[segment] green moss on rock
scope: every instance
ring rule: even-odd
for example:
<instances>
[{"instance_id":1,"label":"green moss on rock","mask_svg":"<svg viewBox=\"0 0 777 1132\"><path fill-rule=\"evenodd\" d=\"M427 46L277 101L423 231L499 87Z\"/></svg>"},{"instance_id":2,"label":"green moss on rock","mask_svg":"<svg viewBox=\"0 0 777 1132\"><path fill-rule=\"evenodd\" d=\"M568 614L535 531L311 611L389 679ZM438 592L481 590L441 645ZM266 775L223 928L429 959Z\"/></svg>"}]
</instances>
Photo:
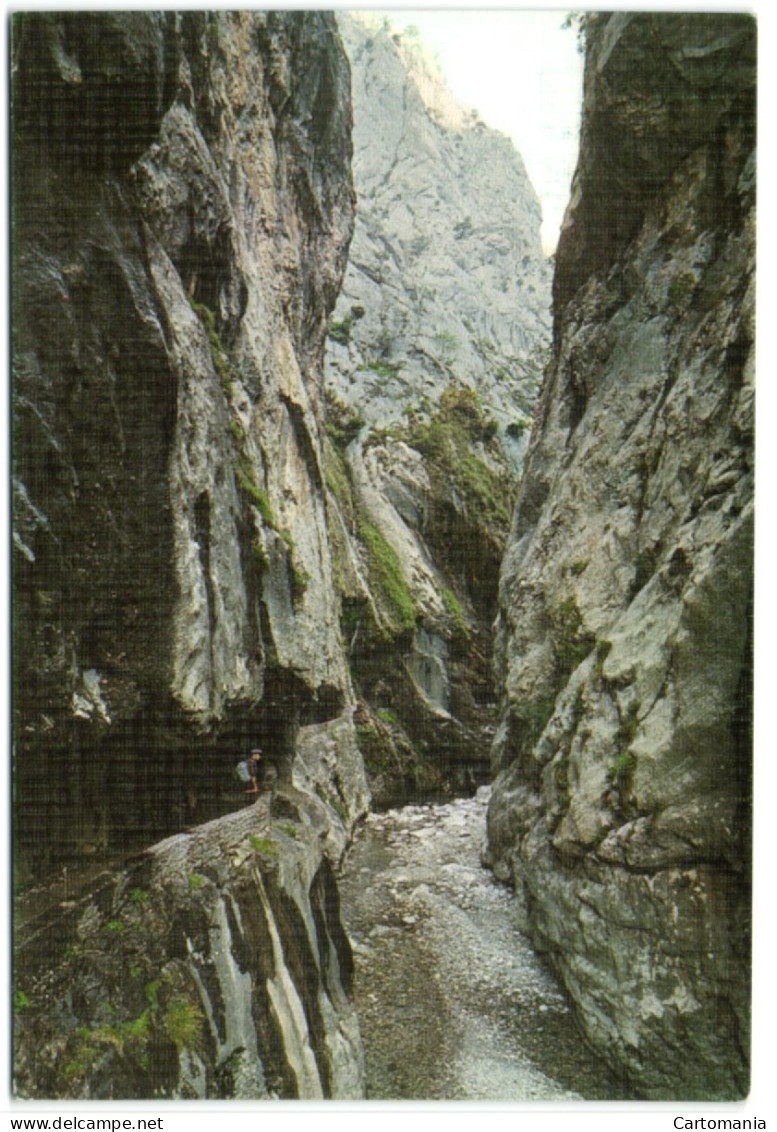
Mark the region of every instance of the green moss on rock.
<instances>
[{"instance_id":1,"label":"green moss on rock","mask_svg":"<svg viewBox=\"0 0 777 1132\"><path fill-rule=\"evenodd\" d=\"M204 304L190 300L192 308L204 326L208 337L213 363L220 380L224 393L228 400L232 397L234 390L234 368L216 328L216 315Z\"/></svg>"},{"instance_id":2,"label":"green moss on rock","mask_svg":"<svg viewBox=\"0 0 777 1132\"><path fill-rule=\"evenodd\" d=\"M585 629L583 619L575 598L571 596L562 601L559 607L551 615L553 630L553 648L560 679L565 681L596 645L596 637Z\"/></svg>"},{"instance_id":3,"label":"green moss on rock","mask_svg":"<svg viewBox=\"0 0 777 1132\"><path fill-rule=\"evenodd\" d=\"M464 386L450 385L441 396L439 408L428 421L416 420L409 423L402 438L424 456L429 474L436 486L444 492L454 491L477 525L484 523L493 528L502 541L506 538L511 512L513 484L506 468L503 472L496 471L473 449L475 445L493 446L497 430L495 422L483 417L476 392ZM499 458L498 450L494 448L494 459Z\"/></svg>"},{"instance_id":4,"label":"green moss on rock","mask_svg":"<svg viewBox=\"0 0 777 1132\"><path fill-rule=\"evenodd\" d=\"M358 524L360 538L366 549L372 591L380 597L382 606L392 632L399 633L412 630L416 622L416 611L411 592L405 579L397 553L374 523L365 514L360 514Z\"/></svg>"}]
</instances>

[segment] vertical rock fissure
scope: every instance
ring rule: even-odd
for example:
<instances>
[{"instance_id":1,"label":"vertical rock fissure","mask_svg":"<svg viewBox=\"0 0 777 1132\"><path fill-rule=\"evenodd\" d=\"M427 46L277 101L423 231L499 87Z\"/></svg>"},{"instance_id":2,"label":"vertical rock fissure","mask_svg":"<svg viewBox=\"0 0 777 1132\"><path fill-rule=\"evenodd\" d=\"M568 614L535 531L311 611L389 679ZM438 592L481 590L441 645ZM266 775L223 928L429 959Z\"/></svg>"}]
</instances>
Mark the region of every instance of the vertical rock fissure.
<instances>
[{"instance_id":1,"label":"vertical rock fissure","mask_svg":"<svg viewBox=\"0 0 777 1132\"><path fill-rule=\"evenodd\" d=\"M458 105L411 31L399 32L380 16L342 14L337 21L351 60L354 109L354 177L359 202L344 284L329 325L325 375L327 481L342 632L359 706L358 733L376 806L469 792L487 779L486 754L493 727L496 695L491 670L491 626L516 483L531 431L529 415L549 341L550 272L540 244L540 208L522 161L510 140Z\"/></svg>"}]
</instances>

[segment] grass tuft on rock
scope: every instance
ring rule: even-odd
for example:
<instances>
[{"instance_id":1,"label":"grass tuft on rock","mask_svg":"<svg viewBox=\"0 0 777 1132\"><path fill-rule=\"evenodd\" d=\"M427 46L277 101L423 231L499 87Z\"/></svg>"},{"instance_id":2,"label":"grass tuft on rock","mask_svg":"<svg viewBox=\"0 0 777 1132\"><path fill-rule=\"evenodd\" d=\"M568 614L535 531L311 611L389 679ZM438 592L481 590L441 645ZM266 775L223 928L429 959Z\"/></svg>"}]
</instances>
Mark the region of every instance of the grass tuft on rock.
<instances>
[{"instance_id":1,"label":"grass tuft on rock","mask_svg":"<svg viewBox=\"0 0 777 1132\"><path fill-rule=\"evenodd\" d=\"M175 1045L179 1052L186 1050L196 1050L202 1045L204 1016L198 1003L182 995L178 995L172 998L165 1011L164 1020L164 1028L167 1035Z\"/></svg>"},{"instance_id":2,"label":"grass tuft on rock","mask_svg":"<svg viewBox=\"0 0 777 1132\"><path fill-rule=\"evenodd\" d=\"M275 857L279 857L279 851L276 842L271 839L261 837L257 835L250 835L249 840L250 844L254 851L264 856Z\"/></svg>"}]
</instances>

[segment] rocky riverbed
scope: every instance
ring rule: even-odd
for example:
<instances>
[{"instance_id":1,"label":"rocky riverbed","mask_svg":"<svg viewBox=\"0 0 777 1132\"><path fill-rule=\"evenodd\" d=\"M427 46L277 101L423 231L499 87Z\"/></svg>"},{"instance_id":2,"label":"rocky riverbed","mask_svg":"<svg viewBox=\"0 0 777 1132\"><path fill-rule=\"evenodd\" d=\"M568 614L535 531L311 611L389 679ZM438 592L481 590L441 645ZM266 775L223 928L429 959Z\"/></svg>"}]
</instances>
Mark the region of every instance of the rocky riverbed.
<instances>
[{"instance_id":1,"label":"rocky riverbed","mask_svg":"<svg viewBox=\"0 0 777 1132\"><path fill-rule=\"evenodd\" d=\"M480 864L490 788L481 788L475 797L440 805L409 806L369 816L350 851L341 884L343 918L351 936L356 958L355 994L366 1057L368 1096L373 1099L545 1100L604 1099L630 1095L584 1044L564 992L516 926L512 894Z\"/></svg>"}]
</instances>

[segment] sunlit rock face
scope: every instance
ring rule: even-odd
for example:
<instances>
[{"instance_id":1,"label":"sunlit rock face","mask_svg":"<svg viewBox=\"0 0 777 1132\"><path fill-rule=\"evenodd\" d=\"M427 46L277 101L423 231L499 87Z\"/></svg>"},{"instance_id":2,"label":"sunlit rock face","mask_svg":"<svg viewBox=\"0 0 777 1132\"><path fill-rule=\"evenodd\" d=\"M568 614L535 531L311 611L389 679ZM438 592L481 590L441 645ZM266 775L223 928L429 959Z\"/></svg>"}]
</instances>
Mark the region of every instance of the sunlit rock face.
<instances>
[{"instance_id":1,"label":"sunlit rock face","mask_svg":"<svg viewBox=\"0 0 777 1132\"><path fill-rule=\"evenodd\" d=\"M525 923L567 984L589 1039L647 1097L736 1098L748 1091L749 864L752 503L753 486L754 24L748 16L616 14L587 18L586 88L580 159L557 256L553 350L501 577L496 669L502 674L502 712L492 758L496 780L489 818L490 856L499 874L514 883Z\"/></svg>"},{"instance_id":2,"label":"sunlit rock face","mask_svg":"<svg viewBox=\"0 0 777 1132\"><path fill-rule=\"evenodd\" d=\"M413 32L396 33L381 19L366 13L337 17L351 63L354 107L354 179L358 203L345 280L329 329L326 359L330 485L337 528L337 574L343 600L343 629L362 706L361 732L376 800L384 802L470 789L487 776L494 703L490 643L500 562L549 335L550 269L541 249L539 203L512 142L457 105Z\"/></svg>"},{"instance_id":3,"label":"sunlit rock face","mask_svg":"<svg viewBox=\"0 0 777 1132\"><path fill-rule=\"evenodd\" d=\"M15 976L24 998L15 1019L15 1086L18 1097L103 1100L136 1099L357 1099L363 1095L363 1063L358 1024L350 997L353 969L350 945L341 924L335 872L345 839L345 829L334 830L327 804L290 786L281 786L271 803L267 796L245 809L162 841L126 865L99 877L85 890L34 918L20 917Z\"/></svg>"},{"instance_id":4,"label":"sunlit rock face","mask_svg":"<svg viewBox=\"0 0 777 1132\"><path fill-rule=\"evenodd\" d=\"M320 420L323 340L343 272L353 219L349 69L331 16L323 13L136 13L21 14L14 19L14 349L16 778L21 860L24 864L127 847L229 807L233 764L252 745L261 745L290 781L298 726L351 717L350 683L339 633L326 511ZM349 812L364 806L364 779L354 767L352 779L340 784Z\"/></svg>"},{"instance_id":5,"label":"sunlit rock face","mask_svg":"<svg viewBox=\"0 0 777 1132\"><path fill-rule=\"evenodd\" d=\"M458 105L431 62L429 52L412 32L393 33L386 23L365 13L357 17L337 16L352 67L354 111L354 175L358 207L347 272L335 312L336 325L345 324L348 332L330 337L326 384L373 423L400 421L409 409L422 410L436 404L451 379L477 390L485 412L499 422L502 444L518 464L527 440L516 428L506 435L506 426L530 418L549 333L549 265L540 245L541 206L513 142Z\"/></svg>"}]
</instances>

